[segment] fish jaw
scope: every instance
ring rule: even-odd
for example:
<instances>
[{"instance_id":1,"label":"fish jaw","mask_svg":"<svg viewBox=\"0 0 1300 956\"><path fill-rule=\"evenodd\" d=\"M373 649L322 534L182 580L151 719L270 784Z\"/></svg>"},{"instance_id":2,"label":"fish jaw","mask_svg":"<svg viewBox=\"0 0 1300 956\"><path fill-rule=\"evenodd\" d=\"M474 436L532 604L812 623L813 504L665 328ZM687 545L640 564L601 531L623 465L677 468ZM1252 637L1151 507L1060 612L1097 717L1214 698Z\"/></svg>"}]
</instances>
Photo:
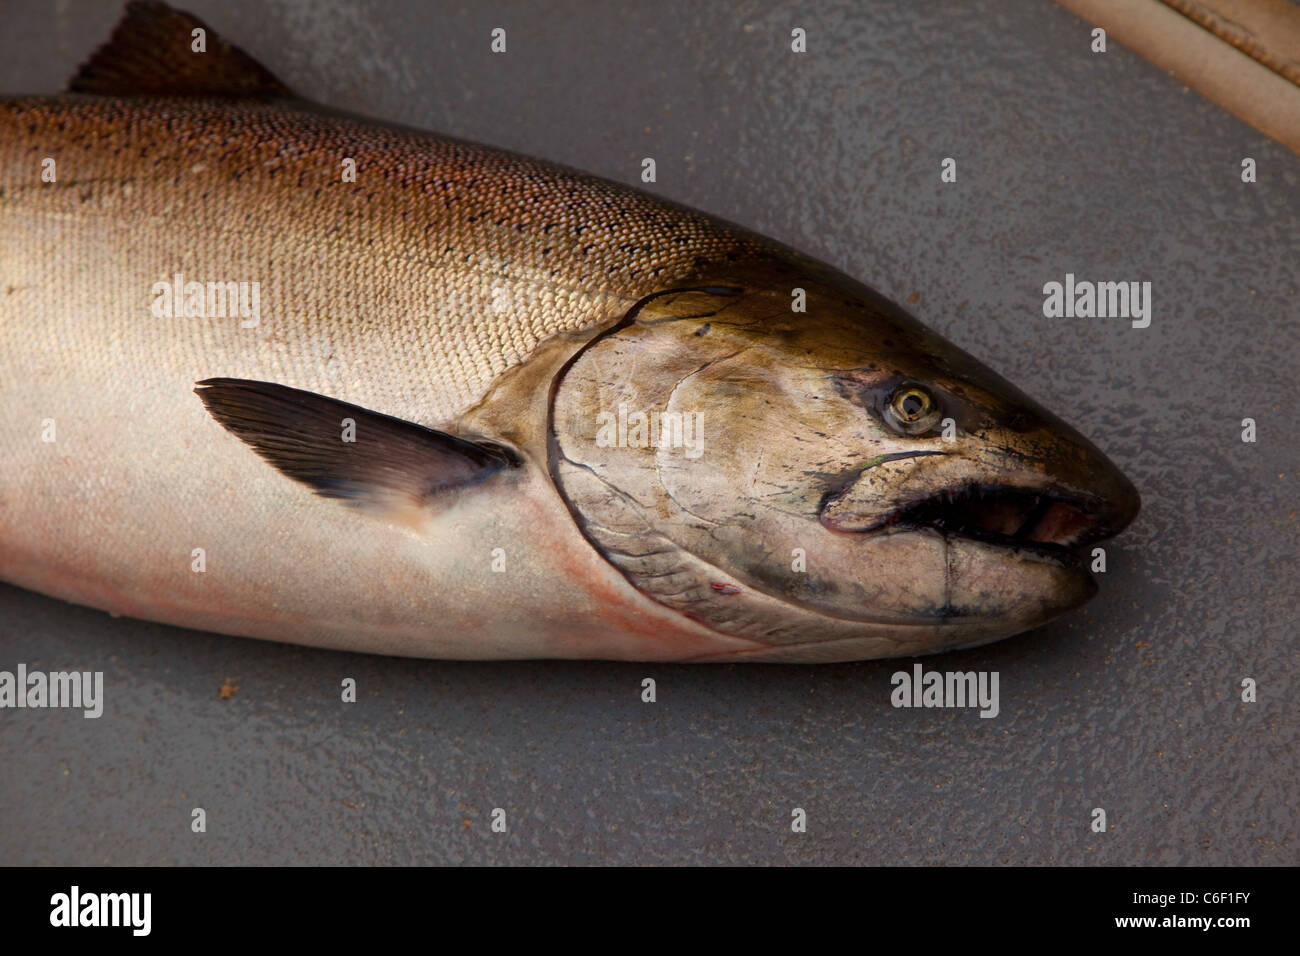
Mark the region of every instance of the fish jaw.
<instances>
[{"instance_id":1,"label":"fish jaw","mask_svg":"<svg viewBox=\"0 0 1300 956\"><path fill-rule=\"evenodd\" d=\"M1026 444L1020 437L994 433L972 438L946 452L899 453L865 467L853 482L826 497L819 518L824 527L869 545L875 538L914 535L934 536L944 541L947 594L935 612L952 618L975 617L1004 622L998 628L1010 635L1036 627L1090 600L1099 590L1089 570L1098 545L1120 533L1134 520L1141 506L1139 493L1117 467L1062 422L1056 422Z\"/></svg>"}]
</instances>

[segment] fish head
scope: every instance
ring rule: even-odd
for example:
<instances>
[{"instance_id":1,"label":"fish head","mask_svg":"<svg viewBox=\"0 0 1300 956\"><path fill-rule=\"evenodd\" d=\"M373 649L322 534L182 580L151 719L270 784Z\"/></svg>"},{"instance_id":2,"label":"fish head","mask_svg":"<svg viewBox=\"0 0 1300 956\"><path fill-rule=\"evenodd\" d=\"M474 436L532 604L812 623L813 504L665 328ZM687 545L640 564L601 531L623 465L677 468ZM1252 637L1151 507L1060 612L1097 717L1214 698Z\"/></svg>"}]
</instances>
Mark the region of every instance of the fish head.
<instances>
[{"instance_id":1,"label":"fish head","mask_svg":"<svg viewBox=\"0 0 1300 956\"><path fill-rule=\"evenodd\" d=\"M657 296L592 343L571 362L553 392L552 466L559 487L588 537L644 592L715 628L783 648L777 659L814 660L925 653L983 643L1033 628L1086 601L1098 590L1088 568L1091 548L1129 525L1140 507L1136 488L1093 444L1027 395L875 292L839 274L817 273L708 285Z\"/></svg>"}]
</instances>

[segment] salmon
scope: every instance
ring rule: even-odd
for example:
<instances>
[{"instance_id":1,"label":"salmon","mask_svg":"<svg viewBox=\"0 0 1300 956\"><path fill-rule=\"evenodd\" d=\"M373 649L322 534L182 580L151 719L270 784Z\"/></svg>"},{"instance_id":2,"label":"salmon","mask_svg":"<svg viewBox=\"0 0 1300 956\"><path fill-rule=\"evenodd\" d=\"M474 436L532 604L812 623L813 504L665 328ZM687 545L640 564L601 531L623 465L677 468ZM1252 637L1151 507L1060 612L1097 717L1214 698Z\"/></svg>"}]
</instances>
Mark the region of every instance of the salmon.
<instances>
[{"instance_id":1,"label":"salmon","mask_svg":"<svg viewBox=\"0 0 1300 956\"><path fill-rule=\"evenodd\" d=\"M194 17L157 3L130 3L117 30L59 96L0 99L0 579L107 612L239 636L409 657L819 662L928 654L1025 632L1087 601L1097 590L1085 559L1138 514L1138 491L1092 443L1022 392L858 280L748 230L596 177L507 152L350 116L308 103Z\"/></svg>"}]
</instances>

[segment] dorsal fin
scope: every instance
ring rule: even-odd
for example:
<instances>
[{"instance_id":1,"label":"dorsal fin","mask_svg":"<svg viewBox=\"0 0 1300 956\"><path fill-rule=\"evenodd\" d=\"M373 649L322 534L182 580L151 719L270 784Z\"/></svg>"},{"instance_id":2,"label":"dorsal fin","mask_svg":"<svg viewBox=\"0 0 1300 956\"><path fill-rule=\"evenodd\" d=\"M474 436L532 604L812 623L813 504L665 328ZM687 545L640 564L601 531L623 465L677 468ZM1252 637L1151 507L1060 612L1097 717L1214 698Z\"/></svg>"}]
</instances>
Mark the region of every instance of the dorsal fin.
<instances>
[{"instance_id":1,"label":"dorsal fin","mask_svg":"<svg viewBox=\"0 0 1300 956\"><path fill-rule=\"evenodd\" d=\"M197 18L159 2L131 0L108 42L101 46L81 68L69 84L69 92L117 96L148 95L181 96L227 96L290 97L293 93L248 54L224 40ZM204 31L204 52L193 51L195 29Z\"/></svg>"}]
</instances>

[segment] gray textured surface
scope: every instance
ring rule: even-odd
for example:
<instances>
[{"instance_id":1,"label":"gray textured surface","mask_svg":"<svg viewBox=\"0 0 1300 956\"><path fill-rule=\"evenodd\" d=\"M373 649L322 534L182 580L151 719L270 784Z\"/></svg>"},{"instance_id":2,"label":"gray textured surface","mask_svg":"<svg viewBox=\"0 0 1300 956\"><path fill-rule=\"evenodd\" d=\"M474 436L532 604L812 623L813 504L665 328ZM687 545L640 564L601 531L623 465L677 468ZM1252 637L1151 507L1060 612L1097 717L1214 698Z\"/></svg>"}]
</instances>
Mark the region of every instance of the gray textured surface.
<instances>
[{"instance_id":1,"label":"gray textured surface","mask_svg":"<svg viewBox=\"0 0 1300 956\"><path fill-rule=\"evenodd\" d=\"M1124 50L1090 55L1085 24L1049 3L765 4L456 4L302 4L194 0L187 6L307 96L343 108L520 150L632 184L643 156L657 157L660 193L765 232L859 275L979 356L1093 437L1142 489L1145 512L1113 547L1099 598L1063 622L991 647L927 661L927 666L1001 672L1002 715L889 707L891 662L813 667L612 665L599 663L445 664L312 651L128 621L0 585L0 667L104 669L109 704L98 722L67 712L0 711L0 863L844 862L901 863L1297 864L1297 839L1297 412L1300 395L1300 160ZM5 1L0 39L0 93L55 92L116 20L114 3ZM1156 317L1144 332L1119 321L1043 319L1041 285L1066 274L1153 282ZM788 53L791 26L809 30L809 54ZM338 703L341 677L357 678L361 703ZM509 29L509 54L488 53L488 31ZM1259 680L1259 704L1238 701L1241 677ZM1106 807L1112 830L1090 833L1089 810ZM639 702L641 677L658 679L659 703ZM189 833L191 807L207 809L209 833ZM1239 182L1241 157L1259 161L1259 183ZM1258 419L1260 443L1240 442L1239 420ZM958 183L939 183L942 157L958 159ZM490 834L488 814L506 808L510 832ZM809 811L808 833L789 832L793 806ZM216 698L226 676L240 687L233 701Z\"/></svg>"}]
</instances>

